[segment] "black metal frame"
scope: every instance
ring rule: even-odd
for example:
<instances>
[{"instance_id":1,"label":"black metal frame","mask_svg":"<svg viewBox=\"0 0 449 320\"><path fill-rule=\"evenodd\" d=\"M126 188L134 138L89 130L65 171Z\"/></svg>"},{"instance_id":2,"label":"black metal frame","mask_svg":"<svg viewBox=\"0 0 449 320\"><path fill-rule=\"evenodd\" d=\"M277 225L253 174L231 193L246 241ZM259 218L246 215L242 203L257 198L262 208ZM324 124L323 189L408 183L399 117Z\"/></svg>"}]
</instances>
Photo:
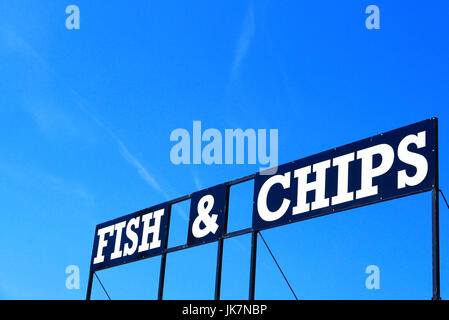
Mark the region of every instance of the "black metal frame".
<instances>
[{"instance_id":1,"label":"black metal frame","mask_svg":"<svg viewBox=\"0 0 449 320\"><path fill-rule=\"evenodd\" d=\"M249 289L249 300L255 300L255 294L257 245L258 231L251 228L243 229L235 232L227 233L227 222L229 202L229 191L231 186L246 182L255 178L256 174L252 174L247 176L224 183L227 189L227 195L225 211L225 216L224 235L218 239L216 274L214 300L220 300L221 284L223 249L224 239L251 233L252 234L251 243L250 272ZM435 119L434 128L435 149L433 151L435 154L435 182L432 188L432 300L440 300L440 265L439 232L439 180L438 157L438 118L432 118ZM192 193L167 202L168 204L167 230L165 236L165 246L161 254L161 260L158 293L158 300L163 300L163 293L165 277L166 258L167 254L196 246L202 244L186 245L188 244L180 245L175 247L167 248L169 233L171 207L175 204L191 199ZM86 300L90 300L91 296L93 278L95 271L90 270L86 295Z\"/></svg>"},{"instance_id":2,"label":"black metal frame","mask_svg":"<svg viewBox=\"0 0 449 320\"><path fill-rule=\"evenodd\" d=\"M434 135L435 147L434 151L435 155L435 183L432 190L432 276L433 282L432 280L433 293L432 300L441 300L440 291L440 260L439 237L439 178L438 141L438 119L435 119L434 126Z\"/></svg>"},{"instance_id":3,"label":"black metal frame","mask_svg":"<svg viewBox=\"0 0 449 320\"><path fill-rule=\"evenodd\" d=\"M214 300L220 300L221 284L222 267L223 249L224 239L240 236L245 234L252 233L251 263L250 278L250 300L254 300L255 276L256 253L257 239L257 231L255 231L251 228L249 228L227 233L227 224L229 197L229 190L231 186L246 182L253 179L257 174L253 174L224 183L228 189L225 210L225 219L224 232L223 236L218 239L217 258ZM167 247L169 234L169 230L171 211L172 206L178 203L191 199L192 193L167 202L168 204L167 228L165 236L166 237L165 246L161 254L161 260L158 291L158 300L163 300L163 293L165 277L166 259L167 254L200 245L202 244L189 245L185 244L169 248ZM90 300L91 296L92 286L94 271L90 271L86 296L86 300Z\"/></svg>"}]
</instances>

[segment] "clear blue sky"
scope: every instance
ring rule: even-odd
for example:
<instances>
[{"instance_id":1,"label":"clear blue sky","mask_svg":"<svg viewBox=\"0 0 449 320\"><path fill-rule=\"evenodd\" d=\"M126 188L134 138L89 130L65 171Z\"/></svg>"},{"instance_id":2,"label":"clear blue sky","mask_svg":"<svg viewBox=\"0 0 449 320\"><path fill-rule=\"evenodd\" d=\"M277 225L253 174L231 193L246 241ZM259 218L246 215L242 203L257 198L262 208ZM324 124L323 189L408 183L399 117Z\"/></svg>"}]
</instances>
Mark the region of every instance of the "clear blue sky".
<instances>
[{"instance_id":1,"label":"clear blue sky","mask_svg":"<svg viewBox=\"0 0 449 320\"><path fill-rule=\"evenodd\" d=\"M279 129L279 163L283 163L435 116L440 118L440 186L449 196L449 43L448 2L433 0L418 4L410 1L194 1L33 1L17 0L0 2L0 289L1 299L84 299L95 226L96 224L202 189L258 171L258 165L175 165L170 162L170 132L177 128L191 129L193 120L201 120L204 128ZM263 231L299 298L424 299L431 298L431 195L426 193ZM167 256L166 298L213 299L216 253L216 242ZM98 272L113 299L156 298L160 257ZM250 237L245 236L225 241L222 298L248 298ZM263 245L259 241L257 270L256 299L289 299L293 297ZM252 183L231 189L230 231L251 225L252 203ZM443 298L449 298L449 211L441 204L441 288ZM170 246L186 242L188 202L174 209ZM81 269L81 290L65 289L65 267L76 264ZM380 267L380 290L365 289L365 267L373 264ZM80 30L67 30L65 8L72 3L80 6ZM366 7L371 4L379 6L381 30L366 30ZM94 280L93 299L106 298L98 283Z\"/></svg>"}]
</instances>

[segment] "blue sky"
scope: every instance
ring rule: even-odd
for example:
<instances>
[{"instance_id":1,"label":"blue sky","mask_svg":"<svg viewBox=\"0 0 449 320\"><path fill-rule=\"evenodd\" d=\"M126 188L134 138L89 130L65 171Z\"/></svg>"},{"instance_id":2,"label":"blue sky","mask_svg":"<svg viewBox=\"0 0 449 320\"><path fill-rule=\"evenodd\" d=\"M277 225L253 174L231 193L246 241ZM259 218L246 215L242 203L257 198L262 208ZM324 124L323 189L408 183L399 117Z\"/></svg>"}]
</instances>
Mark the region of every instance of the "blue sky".
<instances>
[{"instance_id":1,"label":"blue sky","mask_svg":"<svg viewBox=\"0 0 449 320\"><path fill-rule=\"evenodd\" d=\"M448 2L432 0L420 5L406 1L325 1L304 3L296 1L194 1L137 1L32 1L17 0L0 2L0 205L2 221L0 225L0 299L84 299L94 232L96 224L232 179L256 172L259 165L175 165L170 162L170 133L178 127L191 131L193 121L200 120L204 128L279 129L279 163L283 163L435 116L440 118L440 185L447 193L449 146L449 45ZM431 298L431 196L426 193L263 231L299 298L426 299ZM166 298L213 299L216 242L167 256ZM160 257L153 258L98 272L112 299L156 298ZM248 298L250 236L225 240L222 298ZM257 272L256 299L288 299L293 298L270 256L259 240ZM252 210L252 183L231 189L230 231L250 226ZM449 211L441 204L441 287L443 299L449 297ZM169 245L186 242L188 202L175 207ZM65 267L76 264L81 269L81 290L65 289ZM380 267L381 290L365 289L365 267L373 264ZM80 30L67 30L65 8L72 3L80 7ZM379 6L381 30L366 30L366 7L371 4ZM100 287L94 280L93 299L105 299Z\"/></svg>"}]
</instances>

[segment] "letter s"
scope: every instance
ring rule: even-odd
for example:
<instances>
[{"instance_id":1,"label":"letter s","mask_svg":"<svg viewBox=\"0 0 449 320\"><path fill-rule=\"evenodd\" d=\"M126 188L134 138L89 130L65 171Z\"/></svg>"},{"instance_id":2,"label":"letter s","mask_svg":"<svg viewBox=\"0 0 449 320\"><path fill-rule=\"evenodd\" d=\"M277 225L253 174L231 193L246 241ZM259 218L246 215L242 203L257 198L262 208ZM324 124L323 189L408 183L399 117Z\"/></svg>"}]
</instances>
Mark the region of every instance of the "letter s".
<instances>
[{"instance_id":1,"label":"letter s","mask_svg":"<svg viewBox=\"0 0 449 320\"><path fill-rule=\"evenodd\" d=\"M410 178L407 174L405 169L398 172L398 190L407 186L415 186L422 182L427 175L428 170L428 166L427 159L423 155L408 151L408 146L412 143L416 145L418 149L426 146L426 132L422 131L415 135L409 135L404 138L400 143L398 147L398 158L403 162L410 165L416 167L416 174Z\"/></svg>"}]
</instances>

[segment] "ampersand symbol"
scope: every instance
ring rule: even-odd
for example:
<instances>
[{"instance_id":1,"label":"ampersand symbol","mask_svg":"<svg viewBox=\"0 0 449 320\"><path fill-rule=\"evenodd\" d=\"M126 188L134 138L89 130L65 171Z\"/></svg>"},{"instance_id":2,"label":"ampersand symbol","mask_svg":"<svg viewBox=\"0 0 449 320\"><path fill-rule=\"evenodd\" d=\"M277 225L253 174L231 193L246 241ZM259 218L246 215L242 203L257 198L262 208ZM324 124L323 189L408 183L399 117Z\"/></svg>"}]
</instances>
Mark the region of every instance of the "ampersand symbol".
<instances>
[{"instance_id":1,"label":"ampersand symbol","mask_svg":"<svg viewBox=\"0 0 449 320\"><path fill-rule=\"evenodd\" d=\"M207 235L211 232L215 234L219 226L216 222L219 215L215 214L209 215L209 214L213 207L214 203L214 197L211 195L207 195L202 197L198 203L197 209L198 217L194 221L192 227L192 234L197 238L201 238ZM201 229L200 224L202 221L205 227Z\"/></svg>"}]
</instances>

